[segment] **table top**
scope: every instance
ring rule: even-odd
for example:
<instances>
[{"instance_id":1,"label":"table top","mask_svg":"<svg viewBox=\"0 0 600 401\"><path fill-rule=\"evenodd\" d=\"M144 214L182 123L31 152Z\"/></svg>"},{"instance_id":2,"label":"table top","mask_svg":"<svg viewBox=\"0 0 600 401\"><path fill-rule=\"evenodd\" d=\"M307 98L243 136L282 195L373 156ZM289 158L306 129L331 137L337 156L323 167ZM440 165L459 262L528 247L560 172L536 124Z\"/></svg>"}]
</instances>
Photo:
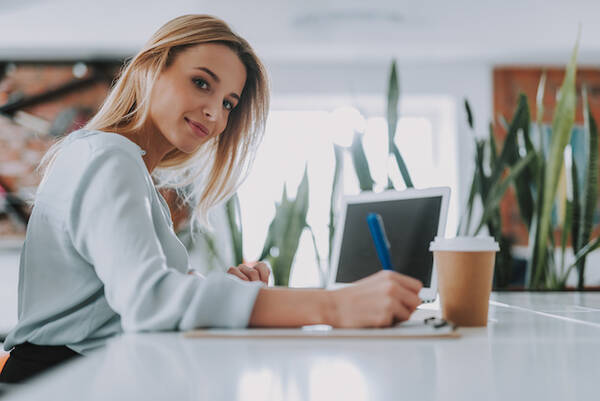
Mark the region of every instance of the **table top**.
<instances>
[{"instance_id":1,"label":"table top","mask_svg":"<svg viewBox=\"0 0 600 401\"><path fill-rule=\"evenodd\" d=\"M89 356L69 363L24 385L8 388L4 400L68 399L128 400L195 399L246 400L415 400L568 400L597 399L600 391L597 384L600 371L600 293L520 293L492 293L488 328L460 328L461 339L189 339L179 333L129 334L116 338L105 348Z\"/></svg>"}]
</instances>

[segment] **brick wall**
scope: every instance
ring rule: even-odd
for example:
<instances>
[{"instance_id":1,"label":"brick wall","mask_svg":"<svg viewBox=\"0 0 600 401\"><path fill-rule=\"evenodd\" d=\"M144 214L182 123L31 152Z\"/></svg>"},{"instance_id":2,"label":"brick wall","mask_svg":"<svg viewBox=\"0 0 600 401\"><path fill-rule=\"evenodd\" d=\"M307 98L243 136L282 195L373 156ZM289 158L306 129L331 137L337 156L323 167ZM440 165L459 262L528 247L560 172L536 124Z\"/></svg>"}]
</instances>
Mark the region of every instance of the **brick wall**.
<instances>
[{"instance_id":1,"label":"brick wall","mask_svg":"<svg viewBox=\"0 0 600 401\"><path fill-rule=\"evenodd\" d=\"M58 136L66 134L82 126L99 108L107 94L111 83L120 68L120 63L101 66L104 79L69 93L63 94L50 100L26 107L10 115L0 114L0 181L9 187L11 191L22 197L31 198L41 178L36 169L43 155ZM42 94L78 79L89 78L95 71L93 65L76 78L73 64L5 64L5 73L0 80L0 107L19 100ZM1 212L2 208L0 203L0 238L24 236L25 227L15 219ZM173 215L177 216L176 227L184 225L186 217L177 206L177 197L164 191Z\"/></svg>"}]
</instances>

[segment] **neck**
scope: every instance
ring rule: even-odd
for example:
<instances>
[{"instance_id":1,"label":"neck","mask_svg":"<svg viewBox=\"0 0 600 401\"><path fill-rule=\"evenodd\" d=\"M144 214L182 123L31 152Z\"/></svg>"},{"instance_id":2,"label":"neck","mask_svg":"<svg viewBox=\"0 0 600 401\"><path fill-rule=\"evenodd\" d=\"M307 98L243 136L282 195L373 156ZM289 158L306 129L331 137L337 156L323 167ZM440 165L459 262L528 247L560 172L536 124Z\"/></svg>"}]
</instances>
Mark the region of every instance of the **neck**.
<instances>
[{"instance_id":1,"label":"neck","mask_svg":"<svg viewBox=\"0 0 600 401\"><path fill-rule=\"evenodd\" d=\"M124 136L138 145L145 153L143 159L148 171L151 174L156 167L165 156L169 152L175 148L171 143L167 141L163 134L152 124L148 124L148 126L137 131L125 133L121 132L116 132L119 134Z\"/></svg>"}]
</instances>

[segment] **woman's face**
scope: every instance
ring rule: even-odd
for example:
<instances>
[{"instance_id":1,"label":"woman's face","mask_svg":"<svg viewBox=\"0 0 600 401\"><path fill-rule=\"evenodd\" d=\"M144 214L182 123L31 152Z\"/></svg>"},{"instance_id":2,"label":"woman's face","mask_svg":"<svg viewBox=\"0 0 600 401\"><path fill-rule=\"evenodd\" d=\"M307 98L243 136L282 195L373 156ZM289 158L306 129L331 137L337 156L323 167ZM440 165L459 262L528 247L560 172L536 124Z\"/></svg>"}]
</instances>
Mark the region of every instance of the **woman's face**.
<instances>
[{"instance_id":1,"label":"woman's face","mask_svg":"<svg viewBox=\"0 0 600 401\"><path fill-rule=\"evenodd\" d=\"M150 119L169 143L184 153L193 153L206 141L222 133L226 127L230 113L237 105L242 94L246 79L246 69L236 54L226 46L218 44L204 44L188 48L178 54L172 64L162 72L156 82L151 95L150 112Z\"/></svg>"}]
</instances>

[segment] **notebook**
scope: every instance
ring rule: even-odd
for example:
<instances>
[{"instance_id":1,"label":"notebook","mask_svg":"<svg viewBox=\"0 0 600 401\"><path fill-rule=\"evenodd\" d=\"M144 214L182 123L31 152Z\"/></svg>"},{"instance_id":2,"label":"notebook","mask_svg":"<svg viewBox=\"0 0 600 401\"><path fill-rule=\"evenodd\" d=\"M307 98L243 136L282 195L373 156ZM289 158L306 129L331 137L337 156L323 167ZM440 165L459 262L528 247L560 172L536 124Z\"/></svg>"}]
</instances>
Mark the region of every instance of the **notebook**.
<instances>
[{"instance_id":1,"label":"notebook","mask_svg":"<svg viewBox=\"0 0 600 401\"><path fill-rule=\"evenodd\" d=\"M297 328L259 328L237 329L198 329L183 333L186 338L228 338L232 339L241 338L296 339L316 338L321 339L405 339L428 338L459 338L460 334L456 326L438 317L432 316L425 318L420 317L418 310L409 321L402 322L392 327L384 328L344 329L334 328L327 325L314 325Z\"/></svg>"}]
</instances>

